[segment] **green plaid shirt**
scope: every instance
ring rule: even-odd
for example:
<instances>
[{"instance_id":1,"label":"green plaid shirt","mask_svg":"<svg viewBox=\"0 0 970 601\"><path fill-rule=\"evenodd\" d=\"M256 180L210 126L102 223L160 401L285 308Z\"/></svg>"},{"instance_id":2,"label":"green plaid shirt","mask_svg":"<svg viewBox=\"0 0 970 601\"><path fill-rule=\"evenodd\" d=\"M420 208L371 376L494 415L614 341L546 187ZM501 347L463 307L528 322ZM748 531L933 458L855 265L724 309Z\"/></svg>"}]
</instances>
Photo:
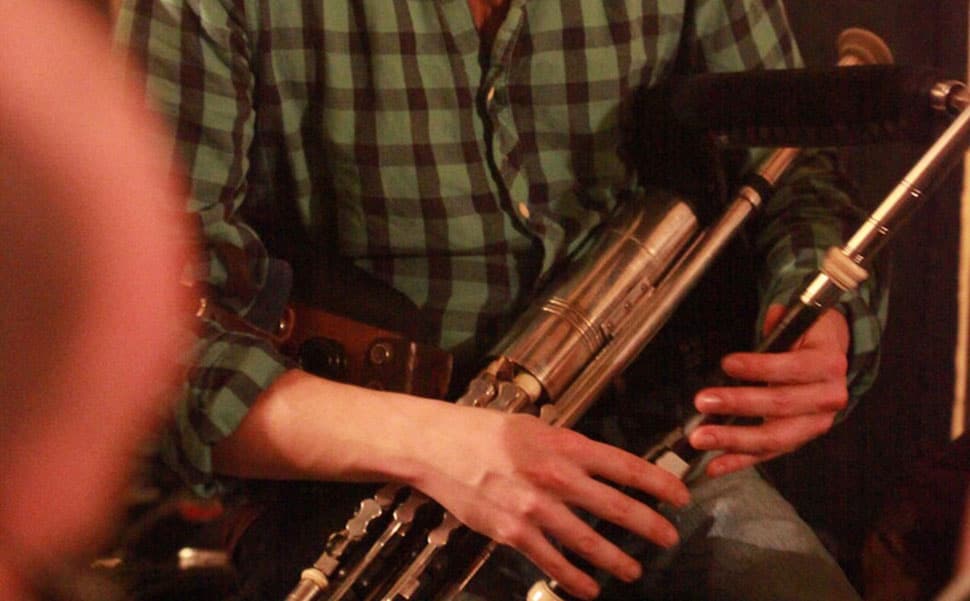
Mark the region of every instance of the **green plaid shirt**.
<instances>
[{"instance_id":1,"label":"green plaid shirt","mask_svg":"<svg viewBox=\"0 0 970 601\"><path fill-rule=\"evenodd\" d=\"M197 273L217 303L260 325L272 324L287 297L286 272L272 254L305 266L305 257L337 252L414 300L443 348L486 347L548 273L571 255L593 228L639 185L618 151L625 108L635 89L664 81L686 49L694 70L722 71L799 66L800 59L780 2L773 0L514 0L487 56L483 54L466 0L128 0L120 14L118 36L145 65L152 101L172 119L178 154L191 182L191 207L204 230L207 253ZM233 431L259 393L287 368L288 362L263 340L205 323L167 453L197 485L212 483L210 446ZM762 300L786 301L816 268L821 251L842 240L848 196L824 164L815 163L796 173L768 207L756 242L764 260ZM845 304L853 330L852 388L857 395L871 382L880 327L869 288Z\"/></svg>"}]
</instances>

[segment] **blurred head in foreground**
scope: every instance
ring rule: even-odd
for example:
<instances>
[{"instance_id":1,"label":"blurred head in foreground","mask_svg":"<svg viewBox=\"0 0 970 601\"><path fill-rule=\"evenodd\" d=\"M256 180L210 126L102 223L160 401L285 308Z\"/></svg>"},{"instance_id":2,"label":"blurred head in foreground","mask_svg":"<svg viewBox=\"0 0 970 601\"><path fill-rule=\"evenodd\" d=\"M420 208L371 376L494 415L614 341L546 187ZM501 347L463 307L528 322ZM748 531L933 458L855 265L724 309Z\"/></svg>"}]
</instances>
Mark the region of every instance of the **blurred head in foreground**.
<instances>
[{"instance_id":1,"label":"blurred head in foreground","mask_svg":"<svg viewBox=\"0 0 970 601\"><path fill-rule=\"evenodd\" d=\"M0 10L0 420L0 599L31 598L25 583L47 563L88 553L105 535L118 510L139 446L156 426L174 371L180 330L186 326L187 299L177 280L187 255L189 237L181 215L183 203L175 178L158 170L168 164L162 128L145 112L143 94L129 85L121 59L112 54L107 28L89 10L69 2L2 2Z\"/></svg>"}]
</instances>

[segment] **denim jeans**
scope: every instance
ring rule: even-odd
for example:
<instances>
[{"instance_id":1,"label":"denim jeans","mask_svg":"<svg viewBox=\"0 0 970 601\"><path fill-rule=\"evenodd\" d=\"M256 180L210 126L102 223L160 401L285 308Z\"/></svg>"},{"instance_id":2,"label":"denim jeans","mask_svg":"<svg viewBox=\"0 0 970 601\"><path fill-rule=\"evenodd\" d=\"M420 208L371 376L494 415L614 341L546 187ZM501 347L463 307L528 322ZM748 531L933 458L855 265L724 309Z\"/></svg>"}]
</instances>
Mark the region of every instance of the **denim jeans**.
<instances>
[{"instance_id":1,"label":"denim jeans","mask_svg":"<svg viewBox=\"0 0 970 601\"><path fill-rule=\"evenodd\" d=\"M645 541L630 539L623 544L627 551L644 559L644 578L630 585L608 580L599 599L613 601L799 601L859 601L859 595L808 525L799 517L793 507L752 468L715 479L700 476L691 482L692 504L679 510L661 506L661 510L680 530L681 544L662 553ZM514 600L526 600L523 591L539 576L533 567L509 552L493 560L465 599Z\"/></svg>"},{"instance_id":2,"label":"denim jeans","mask_svg":"<svg viewBox=\"0 0 970 601\"><path fill-rule=\"evenodd\" d=\"M678 547L658 554L645 566L645 578L636 587L643 595L608 597L617 599L751 601L843 601L858 601L860 597L837 564L808 525L799 517L793 507L753 468L714 479L701 476L691 483L692 503L687 507L676 511L666 508L664 512L678 528L682 541Z\"/></svg>"}]
</instances>

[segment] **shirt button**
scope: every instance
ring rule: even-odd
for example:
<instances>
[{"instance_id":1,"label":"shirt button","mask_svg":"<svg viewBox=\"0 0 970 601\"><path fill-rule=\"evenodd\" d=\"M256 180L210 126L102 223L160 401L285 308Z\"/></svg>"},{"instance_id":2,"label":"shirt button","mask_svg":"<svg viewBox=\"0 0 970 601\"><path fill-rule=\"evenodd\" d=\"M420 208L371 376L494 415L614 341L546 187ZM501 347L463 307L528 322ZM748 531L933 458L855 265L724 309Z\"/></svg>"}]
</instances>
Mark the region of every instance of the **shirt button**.
<instances>
[{"instance_id":1,"label":"shirt button","mask_svg":"<svg viewBox=\"0 0 970 601\"><path fill-rule=\"evenodd\" d=\"M524 202L519 202L517 205L517 209L519 213L524 219L528 220L530 217L530 211L528 205Z\"/></svg>"}]
</instances>

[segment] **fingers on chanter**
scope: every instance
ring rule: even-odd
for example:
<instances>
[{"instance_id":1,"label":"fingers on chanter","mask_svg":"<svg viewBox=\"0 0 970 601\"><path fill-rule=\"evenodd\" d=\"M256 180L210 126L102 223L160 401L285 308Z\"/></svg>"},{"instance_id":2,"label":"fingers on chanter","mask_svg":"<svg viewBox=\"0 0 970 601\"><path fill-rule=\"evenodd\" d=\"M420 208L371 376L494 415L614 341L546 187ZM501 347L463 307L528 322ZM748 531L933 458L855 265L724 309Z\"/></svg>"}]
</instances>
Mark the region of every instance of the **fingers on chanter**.
<instances>
[{"instance_id":1,"label":"fingers on chanter","mask_svg":"<svg viewBox=\"0 0 970 601\"><path fill-rule=\"evenodd\" d=\"M514 537L496 541L513 546L548 576L573 595L583 599L591 599L599 595L599 586L593 578L566 559L562 553L539 529L522 534L519 538Z\"/></svg>"},{"instance_id":2,"label":"fingers on chanter","mask_svg":"<svg viewBox=\"0 0 970 601\"><path fill-rule=\"evenodd\" d=\"M705 470L708 475L714 477L724 475L742 470L781 455L781 453L773 453L765 455L735 454L726 454L716 457L709 462Z\"/></svg>"},{"instance_id":3,"label":"fingers on chanter","mask_svg":"<svg viewBox=\"0 0 970 601\"><path fill-rule=\"evenodd\" d=\"M634 454L610 445L598 442L587 446L577 456L577 460L589 474L606 480L621 487L631 487L643 492L660 501L677 506L684 506L690 501L690 494L687 487L678 477ZM577 491L580 496L588 496L595 491L589 490Z\"/></svg>"},{"instance_id":4,"label":"fingers on chanter","mask_svg":"<svg viewBox=\"0 0 970 601\"><path fill-rule=\"evenodd\" d=\"M791 451L828 431L834 422L834 413L819 413L780 419L768 420L756 426L706 426L699 428L691 434L690 443L699 450L722 450L729 453L745 454L763 456Z\"/></svg>"},{"instance_id":5,"label":"fingers on chanter","mask_svg":"<svg viewBox=\"0 0 970 601\"><path fill-rule=\"evenodd\" d=\"M695 399L695 406L701 413L712 414L757 417L789 417L813 413L837 411L844 409L848 401L848 393L843 383L839 381L821 381L804 384L765 386L742 386L726 388L712 388L701 391Z\"/></svg>"},{"instance_id":6,"label":"fingers on chanter","mask_svg":"<svg viewBox=\"0 0 970 601\"><path fill-rule=\"evenodd\" d=\"M594 529L565 506L561 505L550 509L550 518L545 521L545 533L564 547L590 565L603 570L624 581L631 581L641 577L642 571L640 563ZM598 586L588 575L565 558L559 559L550 555L550 568L555 570L555 575L550 569L546 572L570 591L580 591L583 597L594 596L598 591Z\"/></svg>"},{"instance_id":7,"label":"fingers on chanter","mask_svg":"<svg viewBox=\"0 0 970 601\"><path fill-rule=\"evenodd\" d=\"M779 353L733 353L725 356L721 362L721 366L725 373L733 378L743 381L759 382L771 384L808 383L845 376L847 365L847 359L843 353L836 353L825 349L803 348L796 350Z\"/></svg>"},{"instance_id":8,"label":"fingers on chanter","mask_svg":"<svg viewBox=\"0 0 970 601\"><path fill-rule=\"evenodd\" d=\"M668 548L676 544L680 539L675 527L660 514L645 504L617 489L593 479L590 479L578 486L573 504L596 515L602 519L617 525L661 547Z\"/></svg>"}]
</instances>

